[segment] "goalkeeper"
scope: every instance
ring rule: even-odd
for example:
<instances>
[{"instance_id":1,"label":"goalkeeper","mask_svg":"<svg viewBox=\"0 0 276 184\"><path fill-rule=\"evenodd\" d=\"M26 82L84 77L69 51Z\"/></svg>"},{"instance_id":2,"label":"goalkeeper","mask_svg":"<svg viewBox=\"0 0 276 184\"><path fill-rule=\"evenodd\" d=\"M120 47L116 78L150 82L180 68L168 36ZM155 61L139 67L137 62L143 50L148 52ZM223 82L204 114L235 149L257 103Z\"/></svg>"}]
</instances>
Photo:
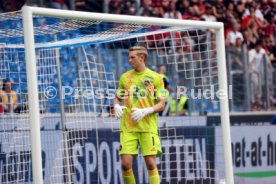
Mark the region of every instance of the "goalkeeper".
<instances>
[{"instance_id":1,"label":"goalkeeper","mask_svg":"<svg viewBox=\"0 0 276 184\"><path fill-rule=\"evenodd\" d=\"M132 168L133 155L134 156L138 154L138 145L139 145L147 167L149 176L149 184L160 184L160 179L156 163L156 156L161 155L162 151L160 141L158 134L157 112L162 111L165 103L165 97L167 92L164 88L162 76L147 68L145 65L148 55L147 50L143 47L140 46L130 47L128 59L133 69L121 75L118 88L114 102L115 115L117 119L121 118L120 131L120 149L119 153L121 157L121 161L122 165L124 182L126 184L136 184ZM119 102L124 101L124 106L121 106Z\"/></svg>"}]
</instances>

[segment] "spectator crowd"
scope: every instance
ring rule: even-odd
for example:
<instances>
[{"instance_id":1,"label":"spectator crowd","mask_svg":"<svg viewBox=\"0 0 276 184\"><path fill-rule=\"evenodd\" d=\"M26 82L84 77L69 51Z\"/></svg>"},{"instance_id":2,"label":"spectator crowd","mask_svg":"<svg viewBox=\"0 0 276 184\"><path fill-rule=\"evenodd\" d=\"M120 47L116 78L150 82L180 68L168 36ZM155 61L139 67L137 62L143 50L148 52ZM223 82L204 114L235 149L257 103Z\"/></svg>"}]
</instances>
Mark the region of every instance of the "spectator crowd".
<instances>
[{"instance_id":1,"label":"spectator crowd","mask_svg":"<svg viewBox=\"0 0 276 184\"><path fill-rule=\"evenodd\" d=\"M190 20L217 21L224 23L225 35L225 42L227 50L235 54L233 65L234 69L244 71L244 61L242 61L242 45L246 46L246 52L248 56L248 68L250 75L251 107L252 110L264 110L264 104L259 103L264 97L263 88L265 77L262 61L265 56L268 62L269 82L270 98L275 98L275 86L273 86L273 73L276 69L272 66L276 64L276 2L272 0L261 0L257 1L251 0L231 0L233 1L214 0L144 0L137 4L137 1L125 0L110 0L109 5L109 13L135 15L150 17L155 17Z\"/></svg>"},{"instance_id":2,"label":"spectator crowd","mask_svg":"<svg viewBox=\"0 0 276 184\"><path fill-rule=\"evenodd\" d=\"M261 41L261 46L266 52L272 62L275 62L276 46L275 48L276 26L276 3L272 0L262 0L258 1L250 0L235 0L231 1L215 0L142 0L140 6L137 5L137 1L125 0L109 0L109 13L134 15L180 19L193 20L218 21L225 24L225 36L226 46L235 46L240 41L244 42L247 46L248 51L255 48L256 42Z\"/></svg>"}]
</instances>

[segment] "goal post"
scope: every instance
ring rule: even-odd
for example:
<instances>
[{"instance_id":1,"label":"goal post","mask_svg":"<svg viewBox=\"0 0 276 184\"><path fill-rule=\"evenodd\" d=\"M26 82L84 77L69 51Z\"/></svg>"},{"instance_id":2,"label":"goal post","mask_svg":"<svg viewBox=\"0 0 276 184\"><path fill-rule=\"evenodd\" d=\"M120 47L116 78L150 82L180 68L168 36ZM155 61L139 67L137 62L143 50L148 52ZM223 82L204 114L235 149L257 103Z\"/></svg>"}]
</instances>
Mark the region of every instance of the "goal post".
<instances>
[{"instance_id":1,"label":"goal post","mask_svg":"<svg viewBox=\"0 0 276 184\"><path fill-rule=\"evenodd\" d=\"M112 34L107 29L103 29L103 34L108 35L102 39L92 42L96 44L101 43L118 42L116 41L121 40L144 37L141 40L137 39L141 43L148 44L147 36L151 34L146 32L152 26L162 26L155 34L164 34L170 31L172 35L176 33L182 34L180 29L187 30L194 29L197 37L201 36L197 29L211 29L215 31L216 65L217 69L212 72L217 71L218 81L218 89L228 92L226 65L225 55L224 30L222 23L197 21L139 17L133 16L104 14L51 9L31 7L24 6L23 11L24 39L25 51L25 55L27 74L28 98L29 107L32 154L32 163L33 179L34 183L43 183L43 179L41 147L41 135L40 131L41 113L39 107L39 83L37 78L38 74L36 48L44 48L42 47L53 48L74 45L81 45L81 43L75 42L68 42L62 40L43 45L44 43L35 44L35 27L33 21L34 16L41 16L59 18L68 20L73 19L77 21L82 20L84 25L88 21L86 26L89 27L89 21L95 21L97 25L100 22L110 22L120 24L125 24L130 31L120 35ZM225 180L227 184L234 184L233 174L230 127L228 97L225 92L219 100L220 108L223 145L224 165ZM85 88L92 87L98 83L100 87L106 85L102 83L103 79L99 79L95 82L90 73L86 76L85 72L89 72L95 67L97 70L97 77L104 75L106 78L108 74L103 68L101 63L93 64L94 57L88 53L85 53L86 58L79 65L85 69L79 71L79 76L85 76L78 81L85 84ZM178 68L179 72L184 71L189 79L189 72L193 73L191 78L195 81L199 78L199 84L200 88L204 89L204 87L213 83L211 79L212 75L211 71L212 66L207 66L209 73L204 76L203 72L205 65L204 60L199 55L198 68L191 62L192 68L187 70L185 62L183 70ZM83 43L83 47L89 44L89 35L98 34L91 29L82 35L84 39L80 36L79 40ZM167 46L164 46L166 56L164 58L168 64L179 65L175 59L177 54L172 56L166 52ZM95 105L95 99L89 103L94 103L94 107L88 107L84 104L79 108L91 108L93 112L98 113L97 105ZM145 31L132 31L131 28L136 25L142 25L141 30L145 29ZM68 30L66 26L76 26L74 25L68 25L65 23L59 25L61 29ZM148 49L155 49L159 58L162 54L158 53L160 49L159 47L149 47ZM75 150L66 147L65 152L74 152ZM92 118L92 122L98 121L98 115ZM200 69L199 76L195 76L196 69ZM109 177L99 172L98 177ZM212 60L209 52L206 61ZM97 153L105 153L105 151L100 149ZM196 56L192 56L193 60L197 63ZM82 151L76 151L77 154L82 155ZM180 39L177 41L182 42L181 38L170 38L173 39ZM64 179L71 182L71 175L68 179ZM196 44L201 45L198 38ZM169 48L178 47L177 45L173 45ZM70 164L69 169L63 168L68 171L72 167ZM99 145L98 138L96 138L97 145ZM103 170L103 166L99 166L99 169ZM71 131L68 134L75 136ZM106 103L102 101L96 104ZM61 162L68 159L61 159ZM196 53L201 53L200 49ZM79 104L75 104L74 109ZM74 160L74 158L69 158L69 160ZM208 45L208 41L204 44ZM97 122L94 126L98 126ZM73 144L72 140L69 144ZM44 56L50 58L51 56ZM76 134L81 133L77 131Z\"/></svg>"},{"instance_id":2,"label":"goal post","mask_svg":"<svg viewBox=\"0 0 276 184\"><path fill-rule=\"evenodd\" d=\"M232 156L231 145L230 121L229 106L229 98L227 93L225 93L225 97L220 100L221 116L221 121L224 146L224 154L226 177L226 183L234 183L233 174ZM221 89L228 91L227 72L226 66L225 49L224 44L225 46L224 39L224 31L223 26L218 30L216 30L217 44L221 46L217 47L217 56L219 61L218 63L219 87Z\"/></svg>"},{"instance_id":3,"label":"goal post","mask_svg":"<svg viewBox=\"0 0 276 184\"><path fill-rule=\"evenodd\" d=\"M25 53L26 67L27 80L28 90L28 99L33 99L28 101L29 105L30 122L31 142L32 163L33 177L34 183L43 183L42 170L42 158L41 153L42 147L41 147L40 124L39 102L38 93L38 84L36 76L37 76L36 64L35 47L34 41L33 18L33 14L31 10L27 7L23 7L23 16L24 40L26 55Z\"/></svg>"}]
</instances>

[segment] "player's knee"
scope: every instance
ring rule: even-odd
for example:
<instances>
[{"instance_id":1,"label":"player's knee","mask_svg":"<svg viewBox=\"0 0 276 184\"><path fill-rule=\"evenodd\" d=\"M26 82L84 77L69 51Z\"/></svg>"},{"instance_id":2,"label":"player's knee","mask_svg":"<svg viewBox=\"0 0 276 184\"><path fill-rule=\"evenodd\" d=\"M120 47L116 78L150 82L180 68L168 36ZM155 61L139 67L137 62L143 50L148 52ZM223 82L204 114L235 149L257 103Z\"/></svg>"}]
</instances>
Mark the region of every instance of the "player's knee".
<instances>
[{"instance_id":1,"label":"player's knee","mask_svg":"<svg viewBox=\"0 0 276 184\"><path fill-rule=\"evenodd\" d=\"M125 172L126 171L132 168L132 164L128 162L123 162L122 164L122 168Z\"/></svg>"},{"instance_id":2,"label":"player's knee","mask_svg":"<svg viewBox=\"0 0 276 184\"><path fill-rule=\"evenodd\" d=\"M156 167L157 166L153 163L149 163L148 165L147 163L147 169L150 170L154 170Z\"/></svg>"},{"instance_id":3,"label":"player's knee","mask_svg":"<svg viewBox=\"0 0 276 184\"><path fill-rule=\"evenodd\" d=\"M145 159L146 165L148 170L154 170L157 166L156 165L156 161L154 156L146 156L144 157Z\"/></svg>"}]
</instances>

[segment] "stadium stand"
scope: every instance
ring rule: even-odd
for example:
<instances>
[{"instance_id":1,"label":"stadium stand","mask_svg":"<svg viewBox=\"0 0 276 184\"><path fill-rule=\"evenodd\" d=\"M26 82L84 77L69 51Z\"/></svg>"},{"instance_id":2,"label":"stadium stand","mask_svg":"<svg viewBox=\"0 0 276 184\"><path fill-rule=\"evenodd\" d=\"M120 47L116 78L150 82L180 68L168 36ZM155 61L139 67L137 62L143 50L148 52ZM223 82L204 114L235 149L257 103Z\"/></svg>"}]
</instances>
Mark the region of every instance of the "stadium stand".
<instances>
[{"instance_id":1,"label":"stadium stand","mask_svg":"<svg viewBox=\"0 0 276 184\"><path fill-rule=\"evenodd\" d=\"M214 0L210 1L198 0L130 0L108 0L102 1L80 0L53 0L50 2L66 4L66 9L73 9L85 11L103 12L110 13L171 18L212 21L222 21L225 26L225 38L227 53L228 75L228 79L233 88L233 98L230 102L231 111L245 111L256 110L254 106L256 100L260 98L264 101L270 101L270 103L261 108L257 108L257 110L275 110L276 80L276 74L275 70L276 62L276 4L272 0L252 1L232 1ZM98 55L96 57L105 57L104 61L104 65L107 72L116 71L115 76L130 68L125 62L120 68L112 61L116 60L109 52L108 48L95 48L87 47L85 52ZM73 83L76 76L76 71L72 70L74 64L74 57L77 57L77 53L62 48L60 58L65 72L63 72L65 83ZM11 3L1 0L0 12L20 10L25 1L8 1ZM54 7L48 2L42 0L36 1L27 1L29 5ZM12 28L19 26L20 22L11 22L1 25L4 29ZM21 80L26 81L25 76L1 76L2 79L9 77L16 82ZM259 93L250 96L250 90L254 85L258 85ZM59 103L54 100L45 107L50 112L56 112L57 109L51 109L51 104ZM27 87L23 85L14 85L15 90L27 91ZM8 66L13 70L17 70L18 67L22 70L26 70L25 66ZM168 76L174 85L176 79L168 71ZM37 19L36 24L43 24L44 19ZM122 52L122 58L127 58L126 53ZM69 99L65 99L65 103L71 105ZM208 102L203 102L205 107L208 108ZM259 48L255 49L258 42ZM196 107L199 102L194 102ZM269 65L263 65L266 61ZM254 67L260 69L254 71ZM19 99L23 103L25 99ZM101 52L94 52L101 49ZM195 113L199 109L194 109ZM48 38L42 37L42 40ZM24 57L23 54L18 57ZM14 42L19 41L15 39Z\"/></svg>"}]
</instances>

